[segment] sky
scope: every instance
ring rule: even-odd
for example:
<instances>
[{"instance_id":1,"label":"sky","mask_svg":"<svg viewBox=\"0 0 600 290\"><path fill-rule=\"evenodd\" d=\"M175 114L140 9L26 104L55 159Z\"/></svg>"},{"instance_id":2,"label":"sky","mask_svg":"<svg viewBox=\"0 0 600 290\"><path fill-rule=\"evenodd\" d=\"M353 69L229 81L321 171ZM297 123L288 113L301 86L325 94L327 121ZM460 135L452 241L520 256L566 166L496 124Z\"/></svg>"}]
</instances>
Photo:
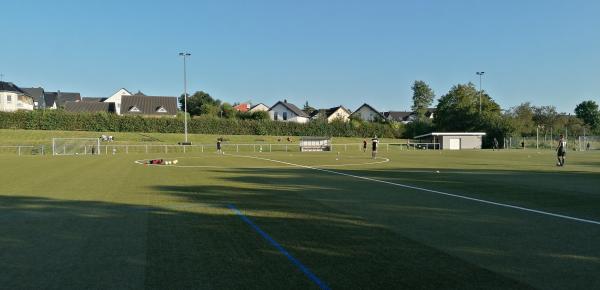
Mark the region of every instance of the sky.
<instances>
[{"instance_id":1,"label":"sky","mask_svg":"<svg viewBox=\"0 0 600 290\"><path fill-rule=\"evenodd\" d=\"M49 91L76 91L87 97L108 97L121 88L153 95L177 96L183 93L183 61L178 53L184 51L192 54L188 59L188 91L203 91L230 103L248 101L270 105L283 98L301 107L307 100L312 107L324 108L342 105L353 110L365 102L380 110L409 110L412 103L411 85L416 80L424 80L436 92L436 99L449 91L453 85L472 82L479 88L479 77L474 73L483 70L482 87L504 110L528 101L535 105L552 105L562 112L572 113L576 105L585 100L600 100L600 1L514 0L495 1L467 0L364 1L338 0L169 1L62 1L0 0L2 11L0 19L0 72L5 80L23 87L40 86Z\"/></svg>"}]
</instances>

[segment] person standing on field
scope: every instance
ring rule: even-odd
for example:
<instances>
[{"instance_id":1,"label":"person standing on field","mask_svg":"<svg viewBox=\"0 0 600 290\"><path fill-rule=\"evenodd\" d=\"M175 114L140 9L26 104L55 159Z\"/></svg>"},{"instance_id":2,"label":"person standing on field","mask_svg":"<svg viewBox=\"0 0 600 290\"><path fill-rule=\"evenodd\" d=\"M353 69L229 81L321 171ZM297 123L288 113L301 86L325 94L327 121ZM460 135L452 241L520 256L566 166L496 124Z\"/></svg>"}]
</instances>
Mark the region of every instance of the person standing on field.
<instances>
[{"instance_id":1,"label":"person standing on field","mask_svg":"<svg viewBox=\"0 0 600 290\"><path fill-rule=\"evenodd\" d=\"M221 138L217 139L217 153L220 154L224 154L222 153L221 144L221 139L219 139Z\"/></svg>"},{"instance_id":2,"label":"person standing on field","mask_svg":"<svg viewBox=\"0 0 600 290\"><path fill-rule=\"evenodd\" d=\"M377 154L378 149L378 145L379 141L376 135L372 140L372 158L375 159Z\"/></svg>"},{"instance_id":3,"label":"person standing on field","mask_svg":"<svg viewBox=\"0 0 600 290\"><path fill-rule=\"evenodd\" d=\"M564 139L563 135L561 134L559 138L557 150L557 157L558 161L557 166L564 166L565 162L565 158L567 147L566 141Z\"/></svg>"},{"instance_id":4,"label":"person standing on field","mask_svg":"<svg viewBox=\"0 0 600 290\"><path fill-rule=\"evenodd\" d=\"M366 152L367 148L367 141L365 138L363 141L363 152Z\"/></svg>"},{"instance_id":5,"label":"person standing on field","mask_svg":"<svg viewBox=\"0 0 600 290\"><path fill-rule=\"evenodd\" d=\"M499 150L499 143L496 137L495 139L494 137L493 142L493 151L498 150Z\"/></svg>"}]
</instances>

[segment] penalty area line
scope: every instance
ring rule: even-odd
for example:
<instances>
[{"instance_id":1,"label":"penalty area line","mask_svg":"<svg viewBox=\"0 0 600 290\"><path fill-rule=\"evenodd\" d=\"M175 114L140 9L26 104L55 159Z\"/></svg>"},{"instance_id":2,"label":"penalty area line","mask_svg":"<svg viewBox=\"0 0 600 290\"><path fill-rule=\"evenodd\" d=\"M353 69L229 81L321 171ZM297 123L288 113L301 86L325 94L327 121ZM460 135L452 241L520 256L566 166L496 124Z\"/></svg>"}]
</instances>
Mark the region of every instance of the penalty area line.
<instances>
[{"instance_id":1,"label":"penalty area line","mask_svg":"<svg viewBox=\"0 0 600 290\"><path fill-rule=\"evenodd\" d=\"M232 211L243 221L250 226L253 230L259 234L281 253L291 262L298 268L312 281L321 289L326 290L330 290L330 288L311 271L303 264L297 259L293 256L282 246L253 222L236 207L232 203L226 206Z\"/></svg>"},{"instance_id":2,"label":"penalty area line","mask_svg":"<svg viewBox=\"0 0 600 290\"><path fill-rule=\"evenodd\" d=\"M466 196L462 195L449 193L425 188L392 182L373 178L345 173L327 169L320 168L298 164L277 160L254 156L234 155L236 156L256 159L274 162L283 164L292 165L297 167L315 170L329 173L339 175L370 181L399 187L422 191L457 198L468 200L481 203L523 211L533 213L549 216L560 218L568 220L591 224L600 225L600 221L598 221L580 218L539 210L518 206L496 202Z\"/></svg>"}]
</instances>

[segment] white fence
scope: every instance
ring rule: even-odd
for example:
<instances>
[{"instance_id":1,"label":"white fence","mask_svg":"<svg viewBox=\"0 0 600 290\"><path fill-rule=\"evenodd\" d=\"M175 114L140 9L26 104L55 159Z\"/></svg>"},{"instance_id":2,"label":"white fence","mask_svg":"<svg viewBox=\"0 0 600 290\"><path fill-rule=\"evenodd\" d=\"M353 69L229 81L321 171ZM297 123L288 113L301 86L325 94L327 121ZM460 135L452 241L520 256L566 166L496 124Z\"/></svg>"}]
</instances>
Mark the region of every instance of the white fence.
<instances>
[{"instance_id":1,"label":"white fence","mask_svg":"<svg viewBox=\"0 0 600 290\"><path fill-rule=\"evenodd\" d=\"M100 144L98 153L107 155L126 154L162 154L179 153L179 154L212 152L216 152L216 144L179 145L143 144ZM299 144L287 143L261 144L232 144L222 143L222 150L225 152L238 153L261 152L300 152L300 148ZM51 154L52 145L18 145L14 146L0 146L0 154L33 155L43 155L46 153ZM379 143L379 152L390 152L408 150L440 150L440 143ZM363 143L346 143L344 144L331 144L331 151L344 152L359 152L363 151ZM371 145L369 142L366 151L371 151Z\"/></svg>"}]
</instances>

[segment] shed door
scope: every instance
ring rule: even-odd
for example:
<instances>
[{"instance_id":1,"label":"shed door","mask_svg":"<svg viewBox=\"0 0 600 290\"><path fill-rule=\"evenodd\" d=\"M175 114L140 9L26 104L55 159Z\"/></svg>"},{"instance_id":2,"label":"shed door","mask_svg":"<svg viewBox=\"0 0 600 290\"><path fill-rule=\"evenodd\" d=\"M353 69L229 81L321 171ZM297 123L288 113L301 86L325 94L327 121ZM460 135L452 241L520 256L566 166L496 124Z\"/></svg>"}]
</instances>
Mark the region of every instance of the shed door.
<instances>
[{"instance_id":1,"label":"shed door","mask_svg":"<svg viewBox=\"0 0 600 290\"><path fill-rule=\"evenodd\" d=\"M452 150L460 150L460 139L458 138L452 138L450 139L449 140L449 149Z\"/></svg>"}]
</instances>

